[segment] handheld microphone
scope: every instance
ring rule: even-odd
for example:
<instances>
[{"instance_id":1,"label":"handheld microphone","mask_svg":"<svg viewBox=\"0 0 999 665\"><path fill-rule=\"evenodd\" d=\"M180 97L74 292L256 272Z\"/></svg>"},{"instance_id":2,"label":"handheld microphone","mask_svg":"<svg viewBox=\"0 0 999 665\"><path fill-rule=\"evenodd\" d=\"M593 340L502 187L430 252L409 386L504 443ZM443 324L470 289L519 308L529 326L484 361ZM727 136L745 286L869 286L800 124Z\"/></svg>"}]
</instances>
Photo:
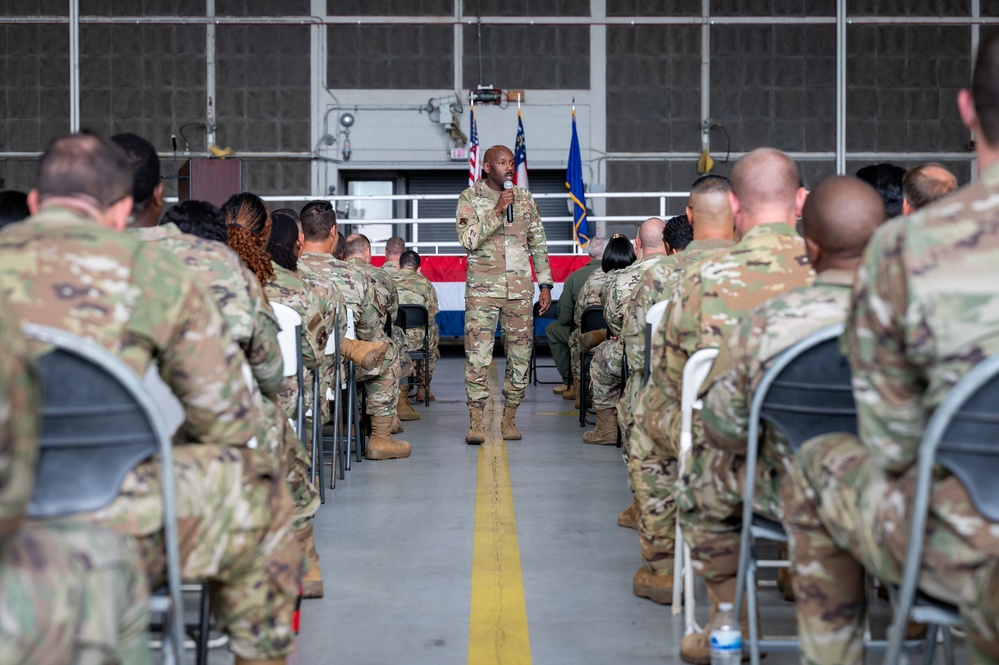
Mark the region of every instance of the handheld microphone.
<instances>
[{"instance_id":1,"label":"handheld microphone","mask_svg":"<svg viewBox=\"0 0 999 665\"><path fill-rule=\"evenodd\" d=\"M507 223L513 224L514 214L512 204L508 205L506 210L507 218ZM504 183L504 190L511 190L514 186L511 180L505 180Z\"/></svg>"}]
</instances>

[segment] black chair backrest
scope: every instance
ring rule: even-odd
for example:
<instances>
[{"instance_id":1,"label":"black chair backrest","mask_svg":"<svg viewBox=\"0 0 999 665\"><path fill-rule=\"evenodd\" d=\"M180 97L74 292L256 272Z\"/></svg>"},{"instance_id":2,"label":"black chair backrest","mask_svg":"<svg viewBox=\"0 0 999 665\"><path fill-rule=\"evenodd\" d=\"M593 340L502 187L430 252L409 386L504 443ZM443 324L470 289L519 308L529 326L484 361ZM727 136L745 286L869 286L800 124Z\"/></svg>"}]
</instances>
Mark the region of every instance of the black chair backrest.
<instances>
[{"instance_id":1,"label":"black chair backrest","mask_svg":"<svg viewBox=\"0 0 999 665\"><path fill-rule=\"evenodd\" d=\"M424 305L416 304L399 304L396 321L396 326L405 329L420 327L425 327L429 325L429 314L427 309Z\"/></svg>"},{"instance_id":2,"label":"black chair backrest","mask_svg":"<svg viewBox=\"0 0 999 665\"><path fill-rule=\"evenodd\" d=\"M39 437L39 453L34 491L28 506L28 516L35 518L48 518L99 509L117 497L125 473L160 450L158 432L150 417L149 405L140 403L139 378L122 361L97 345L78 338L68 341L72 346L59 345L59 339L43 338L42 342L58 344L38 359L42 398L42 410ZM26 326L25 331L29 337L37 340L40 327Z\"/></svg>"},{"instance_id":3,"label":"black chair backrest","mask_svg":"<svg viewBox=\"0 0 999 665\"><path fill-rule=\"evenodd\" d=\"M775 372L768 387L761 384L758 390L765 390L759 416L768 424L777 427L785 436L792 451L796 451L804 442L815 436L832 432L857 433L856 407L853 396L849 362L840 352L839 339L842 329L840 325L824 329L793 346L782 354L770 369ZM786 363L781 369L777 369L782 363Z\"/></svg>"},{"instance_id":4,"label":"black chair backrest","mask_svg":"<svg viewBox=\"0 0 999 665\"><path fill-rule=\"evenodd\" d=\"M954 408L943 428L936 451L936 462L957 477L963 484L979 512L990 521L999 523L999 411L999 355L994 355L974 367L952 390L945 401L950 412Z\"/></svg>"},{"instance_id":5,"label":"black chair backrest","mask_svg":"<svg viewBox=\"0 0 999 665\"><path fill-rule=\"evenodd\" d=\"M543 315L540 312L540 302L535 302L533 306L533 317L536 319L551 319L553 320L558 319L558 300L556 299L551 301L550 306Z\"/></svg>"},{"instance_id":6,"label":"black chair backrest","mask_svg":"<svg viewBox=\"0 0 999 665\"><path fill-rule=\"evenodd\" d=\"M392 318L390 312L387 312L385 321L383 327L385 334L391 339L393 335L393 323Z\"/></svg>"},{"instance_id":7,"label":"black chair backrest","mask_svg":"<svg viewBox=\"0 0 999 665\"><path fill-rule=\"evenodd\" d=\"M603 306L589 306L583 311L580 321L580 333L584 333L605 328L608 328L604 316L604 310Z\"/></svg>"}]
</instances>

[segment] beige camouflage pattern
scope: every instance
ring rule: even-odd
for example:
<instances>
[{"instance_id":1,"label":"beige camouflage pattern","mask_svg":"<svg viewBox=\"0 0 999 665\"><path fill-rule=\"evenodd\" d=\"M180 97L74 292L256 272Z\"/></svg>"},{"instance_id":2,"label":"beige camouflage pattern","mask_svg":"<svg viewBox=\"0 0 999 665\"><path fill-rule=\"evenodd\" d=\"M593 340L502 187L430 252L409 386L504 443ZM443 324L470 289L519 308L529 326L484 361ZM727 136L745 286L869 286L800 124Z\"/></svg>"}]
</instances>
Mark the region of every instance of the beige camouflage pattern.
<instances>
[{"instance_id":1,"label":"beige camouflage pattern","mask_svg":"<svg viewBox=\"0 0 999 665\"><path fill-rule=\"evenodd\" d=\"M503 393L506 406L519 406L526 390L533 342L533 309L534 285L532 275L532 261L539 283L552 283L545 232L532 195L527 190L514 186L514 222L507 224L505 211L498 215L494 209L501 193L491 189L483 178L460 195L456 213L456 225L459 241L467 253L464 336L466 357L465 378L467 402L470 407L483 407L489 396L486 371L491 363L497 322L501 325L502 339L507 358Z\"/></svg>"},{"instance_id":2,"label":"beige camouflage pattern","mask_svg":"<svg viewBox=\"0 0 999 665\"><path fill-rule=\"evenodd\" d=\"M747 312L756 306L790 289L809 284L814 276L805 254L803 240L785 223L758 225L747 232L740 242L726 250L711 252L684 270L682 279L675 285L668 312L656 335L665 353L664 359L653 356L653 369L636 408L629 446L629 473L640 509L639 532L645 564L653 570L672 567L675 548L677 461L679 442L679 401L683 366L689 356L701 348L717 347ZM699 418L694 418L693 437L695 445L703 439Z\"/></svg>"},{"instance_id":3,"label":"beige camouflage pattern","mask_svg":"<svg viewBox=\"0 0 999 665\"><path fill-rule=\"evenodd\" d=\"M818 274L813 284L786 292L752 310L722 344L702 391L704 407L700 414L705 436L693 448L677 499L684 537L690 547L694 570L711 582L721 583L736 576L738 564L743 495L745 488L745 459L750 407L760 380L776 358L786 349L821 328L845 321L854 275L850 271L829 270ZM754 511L778 522L784 518L780 486L793 472L793 457L784 436L774 428L765 428L759 451L754 497Z\"/></svg>"},{"instance_id":4,"label":"beige camouflage pattern","mask_svg":"<svg viewBox=\"0 0 999 665\"><path fill-rule=\"evenodd\" d=\"M392 274L400 269L400 267L398 258L393 260L386 260L381 267L381 269Z\"/></svg>"},{"instance_id":5,"label":"beige camouflage pattern","mask_svg":"<svg viewBox=\"0 0 999 665\"><path fill-rule=\"evenodd\" d=\"M398 269L392 276L398 291L399 303L404 304L417 304L425 306L428 310L429 318L429 338L428 343L430 351L427 366L429 370L429 376L424 381L429 384L436 369L436 365L440 355L439 346L439 329L435 318L439 312L439 306L436 290L431 282L422 275L409 269ZM424 342L424 333L422 328L414 328L406 332L409 349L416 351L422 350ZM425 370L422 360L417 369L422 377Z\"/></svg>"},{"instance_id":6,"label":"beige camouflage pattern","mask_svg":"<svg viewBox=\"0 0 999 665\"><path fill-rule=\"evenodd\" d=\"M616 408L622 395L622 390L623 348L620 340L615 339L604 341L596 347L590 365L590 378L592 389L593 409L599 410Z\"/></svg>"},{"instance_id":7,"label":"beige camouflage pattern","mask_svg":"<svg viewBox=\"0 0 999 665\"><path fill-rule=\"evenodd\" d=\"M600 268L591 273L579 291L574 305L573 318L574 328L570 335L569 340L572 376L574 380L579 380L581 375L581 361L579 341L581 316L587 307L594 306L602 306L602 294L604 285L610 277L611 273L605 273Z\"/></svg>"},{"instance_id":8,"label":"beige camouflage pattern","mask_svg":"<svg viewBox=\"0 0 999 665\"><path fill-rule=\"evenodd\" d=\"M546 333L553 358L559 373L567 385L571 384L573 376L572 369L572 355L570 349L570 337L572 333L574 324L573 320L576 299L580 290L588 277L596 270L600 270L601 263L600 259L591 259L588 263L568 275L563 283L563 288L558 300L557 320L550 323L546 328Z\"/></svg>"},{"instance_id":9,"label":"beige camouflage pattern","mask_svg":"<svg viewBox=\"0 0 999 665\"><path fill-rule=\"evenodd\" d=\"M287 655L292 647L291 622L303 560L289 533L292 503L284 482L280 480L280 463L269 451L245 448L261 416L243 378L244 355L229 334L222 317L199 281L176 257L129 234L113 231L66 209L47 208L34 217L0 233L0 288L22 321L58 327L92 340L124 360L141 378L155 359L162 377L185 406L186 421L177 438L188 443L174 446L180 528L184 550L182 571L186 579L209 579L214 609L231 639L232 651L247 658L264 659ZM137 537L147 575L154 579L162 576L162 510L156 461L147 461L125 476L117 500L88 518Z\"/></svg>"},{"instance_id":10,"label":"beige camouflage pattern","mask_svg":"<svg viewBox=\"0 0 999 665\"><path fill-rule=\"evenodd\" d=\"M413 372L414 366L409 354L409 346L407 337L403 331L394 326L398 310L399 299L398 290L393 280L387 272L370 264L360 257L352 257L346 260L351 268L369 275L378 295L383 321L387 315L393 324L391 337L398 353L400 378L409 377Z\"/></svg>"},{"instance_id":11,"label":"beige camouflage pattern","mask_svg":"<svg viewBox=\"0 0 999 665\"><path fill-rule=\"evenodd\" d=\"M400 368L398 347L384 332L385 315L378 303L377 287L371 276L349 264L328 255L313 253L303 253L299 263L326 280L338 290L346 305L354 314L356 339L373 342L384 341L390 344L382 363L370 370L357 369L357 382L364 387L366 411L369 415L395 417L399 395Z\"/></svg>"},{"instance_id":12,"label":"beige camouflage pattern","mask_svg":"<svg viewBox=\"0 0 999 665\"><path fill-rule=\"evenodd\" d=\"M798 455L799 483L785 505L796 575L795 587L804 663L850 662L860 652L863 623L862 568L889 582L897 582L908 533L918 446L926 422L957 380L979 361L999 351L999 228L996 224L999 201L999 164L983 170L980 179L940 202L880 227L869 245L855 285L844 341L853 374L860 438L836 435L812 439ZM934 478L919 588L961 608L973 662L997 662L999 651L999 529L979 514L958 479L939 469Z\"/></svg>"}]
</instances>

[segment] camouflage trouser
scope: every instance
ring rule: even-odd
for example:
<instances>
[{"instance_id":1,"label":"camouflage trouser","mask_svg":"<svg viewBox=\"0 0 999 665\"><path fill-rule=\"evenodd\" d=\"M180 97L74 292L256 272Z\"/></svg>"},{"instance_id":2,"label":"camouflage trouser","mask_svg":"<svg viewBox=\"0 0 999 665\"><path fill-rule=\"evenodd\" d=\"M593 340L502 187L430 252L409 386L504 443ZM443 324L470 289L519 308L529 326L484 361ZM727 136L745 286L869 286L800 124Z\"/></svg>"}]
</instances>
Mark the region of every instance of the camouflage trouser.
<instances>
[{"instance_id":1,"label":"camouflage trouser","mask_svg":"<svg viewBox=\"0 0 999 665\"><path fill-rule=\"evenodd\" d=\"M0 662L9 665L44 663L74 663L95 665L107 663L153 663L148 646L149 592L134 538L91 523L63 521L28 522L0 544Z\"/></svg>"},{"instance_id":2,"label":"camouflage trouser","mask_svg":"<svg viewBox=\"0 0 999 665\"><path fill-rule=\"evenodd\" d=\"M795 574L793 578L803 663L838 663L861 662L865 606L865 571L891 584L898 584L909 533L909 515L915 484L911 474L900 477L884 473L856 437L843 433L812 438L796 455L797 468L784 498L786 528ZM928 594L959 606L965 623L973 662L992 663L999 659L999 537L975 509L962 485L951 475L934 480L919 587Z\"/></svg>"},{"instance_id":3,"label":"camouflage trouser","mask_svg":"<svg viewBox=\"0 0 999 665\"><path fill-rule=\"evenodd\" d=\"M276 440L281 441L283 445L277 453L294 505L292 528L297 531L307 527L321 504L320 494L310 480L311 450L306 448L295 431L292 423L277 407L271 400L265 400L264 414L274 423ZM306 424L307 433L310 424L307 419ZM312 438L306 437L310 443Z\"/></svg>"},{"instance_id":4,"label":"camouflage trouser","mask_svg":"<svg viewBox=\"0 0 999 665\"><path fill-rule=\"evenodd\" d=\"M428 345L429 347L429 353L428 362L420 361L415 362L416 371L421 383L425 382L429 384L433 377L440 354L439 351L439 337L432 328ZM424 341L424 333L422 329L411 329L406 332L409 348L413 350L422 352ZM425 364L429 365L429 377L424 376L426 371Z\"/></svg>"},{"instance_id":5,"label":"camouflage trouser","mask_svg":"<svg viewBox=\"0 0 999 665\"><path fill-rule=\"evenodd\" d=\"M567 386L572 383L572 373L570 368L571 356L569 346L569 341L572 329L554 320L546 328L546 334L553 359L560 376Z\"/></svg>"},{"instance_id":6,"label":"camouflage trouser","mask_svg":"<svg viewBox=\"0 0 999 665\"><path fill-rule=\"evenodd\" d=\"M377 416L395 417L400 393L399 381L401 377L400 353L396 344L384 337L370 341L389 341L389 347L381 364L370 370L366 370L356 367L356 381L364 387L365 395L366 411L368 415Z\"/></svg>"},{"instance_id":7,"label":"camouflage trouser","mask_svg":"<svg viewBox=\"0 0 999 665\"><path fill-rule=\"evenodd\" d=\"M393 327L393 331L392 340L398 351L400 370L399 375L400 379L410 377L413 373L415 368L414 363L409 354L410 349L415 347L411 347L406 331L401 328ZM422 348L422 342L419 348Z\"/></svg>"},{"instance_id":8,"label":"camouflage trouser","mask_svg":"<svg viewBox=\"0 0 999 665\"><path fill-rule=\"evenodd\" d=\"M503 394L506 406L519 406L523 400L527 385L533 338L533 321L532 302L528 300L509 300L501 298L466 297L465 328L465 382L468 407L483 407L489 398L487 379L488 368L491 363L496 327L499 320L507 360Z\"/></svg>"},{"instance_id":9,"label":"camouflage trouser","mask_svg":"<svg viewBox=\"0 0 999 665\"><path fill-rule=\"evenodd\" d=\"M708 581L718 583L734 578L737 574L745 481L745 455L696 442L686 466L687 472L677 496L677 503L685 540L691 549L692 568ZM754 496L754 511L777 522L784 518L780 495L780 485L787 480L793 468L794 461L783 442L778 443L767 440L758 455Z\"/></svg>"},{"instance_id":10,"label":"camouflage trouser","mask_svg":"<svg viewBox=\"0 0 999 665\"><path fill-rule=\"evenodd\" d=\"M579 338L580 334L578 328L574 328L569 335L568 342L570 358L570 372L572 381L579 381L581 376L581 357L579 343Z\"/></svg>"},{"instance_id":11,"label":"camouflage trouser","mask_svg":"<svg viewBox=\"0 0 999 665\"><path fill-rule=\"evenodd\" d=\"M593 398L593 408L596 410L615 409L621 397L621 381L623 362L623 347L619 340L612 340L608 339L597 346L594 352L590 367L590 378L592 382Z\"/></svg>"},{"instance_id":12,"label":"camouflage trouser","mask_svg":"<svg viewBox=\"0 0 999 665\"><path fill-rule=\"evenodd\" d=\"M285 481L279 478L271 453L229 446L191 444L173 447L182 576L185 580L207 581L214 613L221 627L230 635L232 652L249 661L285 657L293 648L292 618L305 562L300 548L295 544L290 528L293 506ZM91 517L121 532L136 535L145 570L152 587L165 577L161 491L158 464L148 460L125 476L117 499Z\"/></svg>"},{"instance_id":13,"label":"camouflage trouser","mask_svg":"<svg viewBox=\"0 0 999 665\"><path fill-rule=\"evenodd\" d=\"M642 374L631 371L624 389L622 396L617 405L617 413L618 425L621 432L622 450L622 456L627 466L629 459L629 445L634 423L634 413L637 408L642 385ZM628 482L630 488L634 491L631 477L629 475Z\"/></svg>"},{"instance_id":14,"label":"camouflage trouser","mask_svg":"<svg viewBox=\"0 0 999 665\"><path fill-rule=\"evenodd\" d=\"M674 563L676 519L677 515L674 494L678 479L677 442L668 435L673 411L669 408L665 394L650 384L641 394L634 416L635 420L628 446L629 453L628 468L630 481L640 512L638 527L643 561L649 570L665 572L672 571Z\"/></svg>"}]
</instances>

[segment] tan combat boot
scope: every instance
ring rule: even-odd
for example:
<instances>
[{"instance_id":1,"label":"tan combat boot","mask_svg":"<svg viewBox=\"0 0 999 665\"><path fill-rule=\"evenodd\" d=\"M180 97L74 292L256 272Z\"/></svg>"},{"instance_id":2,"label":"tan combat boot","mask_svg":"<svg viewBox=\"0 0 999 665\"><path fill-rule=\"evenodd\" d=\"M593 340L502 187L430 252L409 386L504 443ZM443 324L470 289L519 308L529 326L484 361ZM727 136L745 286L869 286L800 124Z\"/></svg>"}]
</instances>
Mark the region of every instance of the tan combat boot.
<instances>
[{"instance_id":1,"label":"tan combat boot","mask_svg":"<svg viewBox=\"0 0 999 665\"><path fill-rule=\"evenodd\" d=\"M580 354L584 355L604 341L608 338L607 329L600 329L581 334L579 338Z\"/></svg>"},{"instance_id":2,"label":"tan combat boot","mask_svg":"<svg viewBox=\"0 0 999 665\"><path fill-rule=\"evenodd\" d=\"M649 599L658 604L669 606L672 602L674 578L672 574L657 574L642 566L637 570L633 580L633 590L636 596Z\"/></svg>"},{"instance_id":3,"label":"tan combat boot","mask_svg":"<svg viewBox=\"0 0 999 665\"><path fill-rule=\"evenodd\" d=\"M340 355L352 361L358 366L366 370L371 370L380 364L389 348L388 342L370 342L348 339L343 339L340 343Z\"/></svg>"},{"instance_id":4,"label":"tan combat boot","mask_svg":"<svg viewBox=\"0 0 999 665\"><path fill-rule=\"evenodd\" d=\"M400 395L397 405L397 416L402 421L409 421L420 420L421 416L411 405L407 386L403 386L400 391Z\"/></svg>"},{"instance_id":5,"label":"tan combat boot","mask_svg":"<svg viewBox=\"0 0 999 665\"><path fill-rule=\"evenodd\" d=\"M629 507L620 513L617 520L617 524L621 527L635 529L637 530L637 526L640 514L639 504L637 498L635 498Z\"/></svg>"},{"instance_id":6,"label":"tan combat boot","mask_svg":"<svg viewBox=\"0 0 999 665\"><path fill-rule=\"evenodd\" d=\"M501 430L502 438L507 441L514 440L521 440L522 436L515 424L515 419L517 407L513 406L505 406L501 422Z\"/></svg>"},{"instance_id":7,"label":"tan combat boot","mask_svg":"<svg viewBox=\"0 0 999 665\"><path fill-rule=\"evenodd\" d=\"M416 395L416 403L422 403L427 401L426 396L426 390L422 386L418 388ZM432 389L429 393L429 401L436 401L434 394L433 394Z\"/></svg>"},{"instance_id":8,"label":"tan combat boot","mask_svg":"<svg viewBox=\"0 0 999 665\"><path fill-rule=\"evenodd\" d=\"M569 388L568 384L563 383L553 388L553 394L560 395L564 394Z\"/></svg>"},{"instance_id":9,"label":"tan combat boot","mask_svg":"<svg viewBox=\"0 0 999 665\"><path fill-rule=\"evenodd\" d=\"M710 626L718 612L719 604L724 602L734 603L734 599L737 581L735 577L720 583L707 583L708 592L711 602L710 619L705 625L704 631L700 633L693 633L684 637L681 642L681 659L685 662L695 665L710 665ZM740 626L744 645L748 640L748 619L744 600L743 610L740 614ZM743 662L749 660L748 651L744 651L742 657Z\"/></svg>"},{"instance_id":10,"label":"tan combat boot","mask_svg":"<svg viewBox=\"0 0 999 665\"><path fill-rule=\"evenodd\" d=\"M302 598L322 598L324 593L318 554L315 547L313 524L311 520L306 528L295 532L295 536L307 559L307 571L302 582Z\"/></svg>"},{"instance_id":11,"label":"tan combat boot","mask_svg":"<svg viewBox=\"0 0 999 665\"><path fill-rule=\"evenodd\" d=\"M391 435L392 416L371 416L371 434L368 441L365 458L371 460L383 460L409 457L411 453L410 443L396 439Z\"/></svg>"},{"instance_id":12,"label":"tan combat boot","mask_svg":"<svg viewBox=\"0 0 999 665\"><path fill-rule=\"evenodd\" d=\"M464 441L468 444L481 444L485 442L485 435L483 421L483 407L470 407L470 425Z\"/></svg>"},{"instance_id":13,"label":"tan combat boot","mask_svg":"<svg viewBox=\"0 0 999 665\"><path fill-rule=\"evenodd\" d=\"M562 398L565 400L573 400L577 399L579 388L579 384L578 380L573 380L572 384L566 391L562 393Z\"/></svg>"},{"instance_id":14,"label":"tan combat boot","mask_svg":"<svg viewBox=\"0 0 999 665\"><path fill-rule=\"evenodd\" d=\"M390 430L392 434L400 433L404 432L404 428L398 416L393 417L391 430Z\"/></svg>"},{"instance_id":15,"label":"tan combat boot","mask_svg":"<svg viewBox=\"0 0 999 665\"><path fill-rule=\"evenodd\" d=\"M618 427L616 413L615 408L597 410L597 421L594 429L583 434L583 439L584 443L602 445L613 445L617 444Z\"/></svg>"}]
</instances>

